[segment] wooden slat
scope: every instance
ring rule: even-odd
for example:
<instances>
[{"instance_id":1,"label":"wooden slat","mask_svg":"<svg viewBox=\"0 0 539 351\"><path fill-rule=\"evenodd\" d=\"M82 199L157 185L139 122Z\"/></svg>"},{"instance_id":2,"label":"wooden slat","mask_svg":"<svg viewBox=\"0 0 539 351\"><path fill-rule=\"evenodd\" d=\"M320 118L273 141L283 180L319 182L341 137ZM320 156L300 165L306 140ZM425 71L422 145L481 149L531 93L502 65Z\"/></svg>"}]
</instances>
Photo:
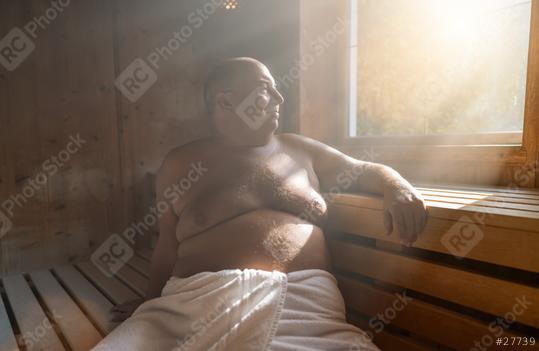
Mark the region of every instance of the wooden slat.
<instances>
[{"instance_id":1,"label":"wooden slat","mask_svg":"<svg viewBox=\"0 0 539 351\"><path fill-rule=\"evenodd\" d=\"M6 309L3 302L2 298L0 296L0 350L13 351L17 351L19 350L7 313Z\"/></svg>"},{"instance_id":2,"label":"wooden slat","mask_svg":"<svg viewBox=\"0 0 539 351\"><path fill-rule=\"evenodd\" d=\"M375 316L389 308L395 311L395 318L390 322L403 329L449 347L459 350L466 350L472 348L476 340L480 340L483 335L490 333L487 325L482 322L458 313L415 299L408 300L400 298L396 295L373 286L347 277L337 276L340 289L348 306L368 316ZM504 336L515 336L515 334L505 332ZM399 310L392 307L395 302Z\"/></svg>"},{"instance_id":3,"label":"wooden slat","mask_svg":"<svg viewBox=\"0 0 539 351\"><path fill-rule=\"evenodd\" d=\"M437 202L458 204L465 205L472 205L476 206L497 208L504 209L511 209L516 210L529 211L539 213L539 206L535 205L526 204L510 202L495 201L485 200L469 199L453 197L450 198L442 196L434 195L429 195L423 194L423 198L427 201Z\"/></svg>"},{"instance_id":4,"label":"wooden slat","mask_svg":"<svg viewBox=\"0 0 539 351\"><path fill-rule=\"evenodd\" d=\"M383 210L383 198L371 195L363 194L340 193L336 194L323 193L324 198L326 198L330 204L336 204L367 208L378 210Z\"/></svg>"},{"instance_id":5,"label":"wooden slat","mask_svg":"<svg viewBox=\"0 0 539 351\"><path fill-rule=\"evenodd\" d=\"M539 272L539 255L535 254L539 251L539 233L534 232L488 226L484 226L479 223L478 225L484 236L466 256L468 258L534 272ZM383 222L382 211L339 204L334 204L330 206L329 224L332 230L345 232L375 239L399 243L400 239L396 233L388 237ZM437 218L431 216L424 231L413 245L414 247L446 254L452 254L442 243L442 237L451 230L455 230L459 223L451 220ZM462 223L467 221L466 217L461 219ZM473 222L474 217L469 217Z\"/></svg>"},{"instance_id":6,"label":"wooden slat","mask_svg":"<svg viewBox=\"0 0 539 351\"><path fill-rule=\"evenodd\" d=\"M93 283L101 288L104 294L116 304L120 304L140 297L115 277L110 277L106 276L98 269L95 266L91 261L84 261L76 265Z\"/></svg>"},{"instance_id":7,"label":"wooden slat","mask_svg":"<svg viewBox=\"0 0 539 351\"><path fill-rule=\"evenodd\" d=\"M516 200L525 200L535 201L539 200L539 196L535 194L529 193L517 193L511 192L493 191L471 190L467 190L449 189L434 187L417 187L416 189L422 193L424 191L437 191L442 192L448 195L457 195L464 196L468 195L485 196L493 196L506 198L510 198Z\"/></svg>"},{"instance_id":8,"label":"wooden slat","mask_svg":"<svg viewBox=\"0 0 539 351\"><path fill-rule=\"evenodd\" d=\"M493 208L468 205L464 206L455 204L426 201L430 217L454 220L459 220L465 217L471 217L481 215L484 224L487 225L505 228L539 232L539 213L525 211ZM325 194L329 199L331 205L335 204L379 210L383 210L383 203L382 198L363 194L339 194L331 195Z\"/></svg>"},{"instance_id":9,"label":"wooden slat","mask_svg":"<svg viewBox=\"0 0 539 351\"><path fill-rule=\"evenodd\" d=\"M520 299L524 298L532 302L518 319L519 322L539 328L539 289L524 285L490 277L395 254L380 251L366 247L336 240L330 240L330 246L335 267L340 269L359 274L446 300L458 304L489 313L496 316L502 316L513 309Z\"/></svg>"},{"instance_id":10,"label":"wooden slat","mask_svg":"<svg viewBox=\"0 0 539 351\"><path fill-rule=\"evenodd\" d=\"M471 193L465 193L463 194L454 192L450 192L438 190L428 190L421 188L417 188L423 196L430 195L440 196L451 199L454 198L472 199L493 201L500 202L516 203L521 204L539 205L539 200L520 198L509 197L504 194L500 195L492 194L494 195L482 195Z\"/></svg>"},{"instance_id":11,"label":"wooden slat","mask_svg":"<svg viewBox=\"0 0 539 351\"><path fill-rule=\"evenodd\" d=\"M11 306L18 324L19 328L27 349L52 351L65 350L59 338L55 332L52 323L48 318L22 275L15 275L3 278L3 283Z\"/></svg>"},{"instance_id":12,"label":"wooden slat","mask_svg":"<svg viewBox=\"0 0 539 351\"><path fill-rule=\"evenodd\" d=\"M468 205L462 205L431 201L425 201L428 207L431 215L439 218L454 219L461 217L463 214L478 213L488 214L486 224L515 229L520 229L534 231L539 231L538 222L539 224L539 213L527 211L508 209L502 209ZM329 203L336 203L381 210L383 206L382 198L364 194L336 194L334 195L329 195L331 199Z\"/></svg>"},{"instance_id":13,"label":"wooden slat","mask_svg":"<svg viewBox=\"0 0 539 351\"><path fill-rule=\"evenodd\" d=\"M85 313L91 317L101 330L99 331L106 333L110 332L117 324L110 321L110 316L109 312L113 304L104 296L72 266L63 266L58 268L54 268L54 271L80 306L84 309Z\"/></svg>"},{"instance_id":14,"label":"wooden slat","mask_svg":"<svg viewBox=\"0 0 539 351\"><path fill-rule=\"evenodd\" d=\"M516 188L500 186L499 187L493 186L469 185L460 184L456 185L450 184L435 184L415 183L413 184L419 188L438 189L444 190L461 192L484 193L495 193L512 194L531 195L539 197L539 190L535 188Z\"/></svg>"},{"instance_id":15,"label":"wooden slat","mask_svg":"<svg viewBox=\"0 0 539 351\"><path fill-rule=\"evenodd\" d=\"M385 330L383 330L378 333L374 331L370 331L373 337L373 342L383 351L390 351L394 350L403 351L434 351L438 349L420 343L412 338L394 334ZM369 330L369 326L367 322L354 316L348 315L347 321L365 331Z\"/></svg>"},{"instance_id":16,"label":"wooden slat","mask_svg":"<svg viewBox=\"0 0 539 351\"><path fill-rule=\"evenodd\" d=\"M135 254L131 258L127 263L134 269L139 272L146 277L149 277L149 270L150 272L149 262L145 260L139 256Z\"/></svg>"},{"instance_id":17,"label":"wooden slat","mask_svg":"<svg viewBox=\"0 0 539 351\"><path fill-rule=\"evenodd\" d=\"M102 338L100 334L48 270L43 270L29 274L33 283L43 300L49 310L53 312L52 318L54 318L56 323L60 328L70 347L75 351L87 351L98 343Z\"/></svg>"},{"instance_id":18,"label":"wooden slat","mask_svg":"<svg viewBox=\"0 0 539 351\"><path fill-rule=\"evenodd\" d=\"M119 278L141 296L145 296L147 291L148 283L148 279L138 272L133 269L127 265L125 265L115 274Z\"/></svg>"},{"instance_id":19,"label":"wooden slat","mask_svg":"<svg viewBox=\"0 0 539 351\"><path fill-rule=\"evenodd\" d=\"M495 226L511 229L518 229L539 232L539 213L518 210L504 209L466 205L425 201L425 203L429 209L429 214L433 217L443 218L457 220L464 216L472 216L478 213L486 214L485 219L485 224Z\"/></svg>"},{"instance_id":20,"label":"wooden slat","mask_svg":"<svg viewBox=\"0 0 539 351\"><path fill-rule=\"evenodd\" d=\"M376 335L374 339L376 345L382 350L417 351L432 351L436 350L436 349L423 345L419 344L411 338L402 337L388 332L383 331Z\"/></svg>"}]
</instances>

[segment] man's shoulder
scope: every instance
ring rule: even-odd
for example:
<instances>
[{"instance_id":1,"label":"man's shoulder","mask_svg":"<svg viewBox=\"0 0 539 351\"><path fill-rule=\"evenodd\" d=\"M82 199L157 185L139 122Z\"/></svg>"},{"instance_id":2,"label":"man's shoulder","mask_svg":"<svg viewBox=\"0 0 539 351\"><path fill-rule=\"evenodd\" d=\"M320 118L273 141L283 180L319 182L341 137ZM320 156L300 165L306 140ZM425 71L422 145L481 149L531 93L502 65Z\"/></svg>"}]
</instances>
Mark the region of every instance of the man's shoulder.
<instances>
[{"instance_id":1,"label":"man's shoulder","mask_svg":"<svg viewBox=\"0 0 539 351\"><path fill-rule=\"evenodd\" d=\"M187 167L194 162L203 162L213 142L210 138L205 139L199 139L177 147L169 151L164 158L160 169L160 173L165 172L174 172L172 173L180 172L183 168Z\"/></svg>"},{"instance_id":2,"label":"man's shoulder","mask_svg":"<svg viewBox=\"0 0 539 351\"><path fill-rule=\"evenodd\" d=\"M336 157L341 158L346 156L341 152L335 148L320 141L304 136L296 134L291 133L281 134L281 139L283 144L288 145L292 148L296 149L300 149L307 153L313 162L319 164L330 158Z\"/></svg>"},{"instance_id":3,"label":"man's shoulder","mask_svg":"<svg viewBox=\"0 0 539 351\"><path fill-rule=\"evenodd\" d=\"M306 151L315 152L322 148L327 148L328 146L321 142L311 138L301 135L293 133L284 133L277 136L282 143L295 147L304 149Z\"/></svg>"},{"instance_id":4,"label":"man's shoulder","mask_svg":"<svg viewBox=\"0 0 539 351\"><path fill-rule=\"evenodd\" d=\"M287 144L300 145L308 144L314 142L314 140L305 136L293 133L282 133L275 136L280 140L280 141Z\"/></svg>"}]
</instances>

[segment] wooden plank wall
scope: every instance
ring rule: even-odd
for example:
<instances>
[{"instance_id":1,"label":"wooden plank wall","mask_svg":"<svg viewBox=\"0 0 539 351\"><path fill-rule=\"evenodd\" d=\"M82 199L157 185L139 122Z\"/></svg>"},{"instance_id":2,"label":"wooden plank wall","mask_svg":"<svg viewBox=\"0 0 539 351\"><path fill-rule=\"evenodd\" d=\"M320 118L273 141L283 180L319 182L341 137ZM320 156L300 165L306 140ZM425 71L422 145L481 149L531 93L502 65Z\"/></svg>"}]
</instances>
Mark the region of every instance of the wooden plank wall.
<instances>
[{"instance_id":1,"label":"wooden plank wall","mask_svg":"<svg viewBox=\"0 0 539 351\"><path fill-rule=\"evenodd\" d=\"M79 133L86 143L23 207L15 209L14 228L0 239L0 275L26 270L49 267L77 259L88 254L113 232L121 232L134 223L139 223L147 212L151 201L147 174L156 172L165 154L173 148L209 134L200 94L201 83L209 66L225 56L251 56L267 62L276 77L285 76L298 58L298 1L280 0L271 2L256 0L242 3L236 11L219 10L197 27L187 17L206 3L197 0L148 2L141 0L73 1L48 25L36 31L35 49L13 72L0 67L0 200L4 201L17 194L41 171L42 163L65 148L71 135ZM156 83L134 103L115 89L114 80L137 58L146 58L171 39L174 32L190 24L193 32L169 58L160 60ZM42 16L52 4L44 0L27 0L19 2L0 1L0 38L16 27L21 28L34 17ZM288 99L283 111L284 129L292 129L297 108L298 89L295 81L283 90Z\"/></svg>"},{"instance_id":2,"label":"wooden plank wall","mask_svg":"<svg viewBox=\"0 0 539 351\"><path fill-rule=\"evenodd\" d=\"M48 24L42 22L45 28L39 28L34 39L35 50L12 72L0 67L0 95L2 100L0 118L1 141L0 196L3 202L14 196L20 196L39 173L52 174L55 170L43 162L50 161L67 147L71 136L79 135L85 142L57 171L46 184L38 186L34 192L26 191L28 201L19 200L23 206L14 208L13 229L0 239L0 273L38 267L44 264L51 265L75 259L88 251L91 243L118 226L121 219L117 212L118 205L116 193L119 189L119 155L116 125L109 122L116 119L115 95L111 82L114 72L112 57L112 8L108 1L79 2L72 2ZM2 37L15 27L21 28L33 18L43 16L50 7L49 1L0 1L0 31Z\"/></svg>"}]
</instances>

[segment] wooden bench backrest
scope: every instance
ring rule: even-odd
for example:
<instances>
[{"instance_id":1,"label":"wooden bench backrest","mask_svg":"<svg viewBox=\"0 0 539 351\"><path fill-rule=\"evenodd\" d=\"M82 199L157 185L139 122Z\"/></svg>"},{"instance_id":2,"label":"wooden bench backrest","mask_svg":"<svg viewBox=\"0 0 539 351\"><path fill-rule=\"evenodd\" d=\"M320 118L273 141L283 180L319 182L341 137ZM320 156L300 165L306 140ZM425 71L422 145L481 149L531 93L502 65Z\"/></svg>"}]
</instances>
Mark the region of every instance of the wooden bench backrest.
<instances>
[{"instance_id":1,"label":"wooden bench backrest","mask_svg":"<svg viewBox=\"0 0 539 351\"><path fill-rule=\"evenodd\" d=\"M530 336L539 334L539 190L516 190L497 188L459 188L424 186L419 188L429 206L430 219L425 231L412 248L402 248L396 234L387 237L383 223L381 199L369 196L345 194L329 195L331 232L328 236L336 274L350 314L349 320L369 330L379 345L388 349L414 350L434 350L440 345L458 350L472 350L475 342L484 343L494 342L501 329L494 328L496 318L516 319L509 329L504 330L504 336ZM405 293L408 299L395 293Z\"/></svg>"}]
</instances>

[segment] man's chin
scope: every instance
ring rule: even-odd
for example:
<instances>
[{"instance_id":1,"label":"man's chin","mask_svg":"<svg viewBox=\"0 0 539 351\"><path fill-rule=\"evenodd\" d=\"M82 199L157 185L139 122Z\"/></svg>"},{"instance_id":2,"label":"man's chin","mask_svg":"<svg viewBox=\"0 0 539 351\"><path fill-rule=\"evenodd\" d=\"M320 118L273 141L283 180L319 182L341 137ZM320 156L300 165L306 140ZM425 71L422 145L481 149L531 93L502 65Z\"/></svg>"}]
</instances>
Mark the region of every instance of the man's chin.
<instances>
[{"instance_id":1,"label":"man's chin","mask_svg":"<svg viewBox=\"0 0 539 351\"><path fill-rule=\"evenodd\" d=\"M273 112L275 113L270 113L269 116L268 120L271 122L277 123L277 125L280 118L280 114L277 112Z\"/></svg>"},{"instance_id":2,"label":"man's chin","mask_svg":"<svg viewBox=\"0 0 539 351\"><path fill-rule=\"evenodd\" d=\"M270 138L278 128L279 126L279 115L269 115L271 116L266 115L266 117L264 121L257 129L253 130L254 133L260 137L263 138L267 137Z\"/></svg>"},{"instance_id":3,"label":"man's chin","mask_svg":"<svg viewBox=\"0 0 539 351\"><path fill-rule=\"evenodd\" d=\"M267 121L268 127L268 129L271 129L272 131L273 132L277 130L279 126L279 117L275 117L277 118L271 118Z\"/></svg>"}]
</instances>

